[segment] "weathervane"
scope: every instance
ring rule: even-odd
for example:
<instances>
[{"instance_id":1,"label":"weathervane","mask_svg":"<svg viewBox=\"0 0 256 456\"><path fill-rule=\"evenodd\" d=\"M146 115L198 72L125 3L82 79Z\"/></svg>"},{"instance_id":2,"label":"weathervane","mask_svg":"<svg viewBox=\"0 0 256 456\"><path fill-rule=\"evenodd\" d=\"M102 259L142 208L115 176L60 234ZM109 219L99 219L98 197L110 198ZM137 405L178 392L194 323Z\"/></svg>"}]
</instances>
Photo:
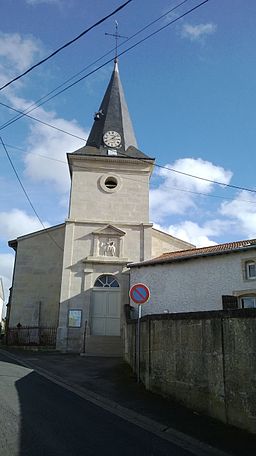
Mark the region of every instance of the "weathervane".
<instances>
[{"instance_id":1,"label":"weathervane","mask_svg":"<svg viewBox=\"0 0 256 456\"><path fill-rule=\"evenodd\" d=\"M105 32L105 35L111 36L115 38L115 57L114 61L116 64L117 60L117 54L118 42L118 38L128 38L128 37L120 35L119 33L118 35L118 23L115 19L115 33L113 34Z\"/></svg>"}]
</instances>

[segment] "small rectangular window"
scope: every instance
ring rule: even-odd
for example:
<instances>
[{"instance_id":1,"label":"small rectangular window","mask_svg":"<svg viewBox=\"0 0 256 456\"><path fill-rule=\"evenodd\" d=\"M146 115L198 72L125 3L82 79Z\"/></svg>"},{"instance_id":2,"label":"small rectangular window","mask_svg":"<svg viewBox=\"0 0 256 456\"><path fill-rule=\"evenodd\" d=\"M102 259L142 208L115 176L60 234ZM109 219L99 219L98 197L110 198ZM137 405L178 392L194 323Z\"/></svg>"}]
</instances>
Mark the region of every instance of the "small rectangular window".
<instances>
[{"instance_id":1,"label":"small rectangular window","mask_svg":"<svg viewBox=\"0 0 256 456\"><path fill-rule=\"evenodd\" d=\"M246 265L247 279L255 279L256 277L256 263L254 262L248 262Z\"/></svg>"},{"instance_id":2,"label":"small rectangular window","mask_svg":"<svg viewBox=\"0 0 256 456\"><path fill-rule=\"evenodd\" d=\"M243 309L244 308L256 308L256 297L252 297L249 296L245 297L241 299Z\"/></svg>"}]
</instances>

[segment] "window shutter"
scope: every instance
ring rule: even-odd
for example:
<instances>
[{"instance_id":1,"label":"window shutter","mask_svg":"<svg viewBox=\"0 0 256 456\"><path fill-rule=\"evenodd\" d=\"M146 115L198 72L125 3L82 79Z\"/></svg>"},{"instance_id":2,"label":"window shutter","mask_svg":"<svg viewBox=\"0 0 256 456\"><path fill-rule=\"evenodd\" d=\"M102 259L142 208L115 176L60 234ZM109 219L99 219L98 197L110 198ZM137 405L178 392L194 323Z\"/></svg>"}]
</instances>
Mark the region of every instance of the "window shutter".
<instances>
[{"instance_id":1,"label":"window shutter","mask_svg":"<svg viewBox=\"0 0 256 456\"><path fill-rule=\"evenodd\" d=\"M222 295L222 302L223 310L228 310L237 309L238 307L238 299L236 296L230 295Z\"/></svg>"}]
</instances>

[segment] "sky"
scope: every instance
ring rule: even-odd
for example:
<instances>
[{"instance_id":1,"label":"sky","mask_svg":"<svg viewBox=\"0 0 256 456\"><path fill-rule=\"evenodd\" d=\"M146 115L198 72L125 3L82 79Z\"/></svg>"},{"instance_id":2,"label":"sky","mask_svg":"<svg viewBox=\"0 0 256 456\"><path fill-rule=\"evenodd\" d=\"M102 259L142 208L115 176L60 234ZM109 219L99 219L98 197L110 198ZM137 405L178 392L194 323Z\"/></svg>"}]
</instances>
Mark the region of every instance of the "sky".
<instances>
[{"instance_id":1,"label":"sky","mask_svg":"<svg viewBox=\"0 0 256 456\"><path fill-rule=\"evenodd\" d=\"M210 0L205 4L118 58L120 74L140 150L156 159L156 164L223 183L255 190L256 140L255 117L256 95L255 23L256 3L249 0ZM0 104L0 135L27 192L45 227L62 223L67 216L70 180L65 154L83 146L108 83L113 67L111 62L87 78L33 111L31 115L81 138L73 137L25 117L3 127L14 116L14 112ZM150 219L156 227L199 247L256 237L256 193L212 183L180 174L157 166L151 179L150 200ZM116 19L119 25L119 33L128 38L162 15L160 20L126 43L124 38L120 39L120 52L177 18L201 1L189 0L174 11L169 12L180 0L133 0L124 9L45 63L0 92L0 102L22 111L74 75L81 72L80 77L112 58L113 53L93 63L115 47L113 39L104 33L114 33ZM1 5L0 44L0 86L15 77L122 4L125 0L5 0ZM6 300L11 282L14 254L7 241L42 228L19 185L2 146L0 144L0 275L3 279Z\"/></svg>"}]
</instances>

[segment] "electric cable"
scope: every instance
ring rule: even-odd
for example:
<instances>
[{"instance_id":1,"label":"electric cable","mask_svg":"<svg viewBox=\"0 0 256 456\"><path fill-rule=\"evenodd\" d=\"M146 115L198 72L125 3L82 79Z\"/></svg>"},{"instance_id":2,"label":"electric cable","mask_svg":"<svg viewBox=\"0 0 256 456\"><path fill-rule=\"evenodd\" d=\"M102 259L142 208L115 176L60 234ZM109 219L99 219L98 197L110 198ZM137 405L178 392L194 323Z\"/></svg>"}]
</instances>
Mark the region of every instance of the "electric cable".
<instances>
[{"instance_id":1,"label":"electric cable","mask_svg":"<svg viewBox=\"0 0 256 456\"><path fill-rule=\"evenodd\" d=\"M7 87L27 74L37 67L39 66L54 56L58 53L65 48L69 46L86 34L93 29L121 10L126 6L133 0L128 0L123 4L121 5L109 14L98 21L88 28L82 32L77 36L68 42L63 45L46 57L37 63L33 65L24 72L11 80L0 87L0 91Z\"/></svg>"},{"instance_id":2,"label":"electric cable","mask_svg":"<svg viewBox=\"0 0 256 456\"><path fill-rule=\"evenodd\" d=\"M211 195L206 193L200 192L184 189L177 187L170 187L170 189L192 194L214 198L216 198L233 201L234 199L226 196L216 195ZM67 165L67 161L62 160L47 156L40 154L38 154L31 152L28 153L45 159L46 159ZM184 174L178 170L174 170L174 168L169 168L165 166L154 163L154 166L166 169L169 171ZM9 144L5 144L7 147L16 149L24 152L28 152L26 150ZM242 200L238 201L251 204L256 204L256 201ZM248 191L248 189L241 187L235 186L235 188L244 191ZM76 166L77 170L78 169L84 170L85 168L81 166ZM189 175L188 173L188 177L199 178L199 176ZM221 186L229 187L231 185L222 183ZM135 182L139 182L128 177L124 178L128 180L132 180ZM124 155L128 158L135 158L122 153ZM138 159L136 160L142 161L149 162L146 160ZM218 182L212 181L210 183L216 183ZM252 191L254 193L256 193L256 190ZM106 168L102 168L103 171Z\"/></svg>"},{"instance_id":3,"label":"electric cable","mask_svg":"<svg viewBox=\"0 0 256 456\"><path fill-rule=\"evenodd\" d=\"M0 130L10 125L29 113L51 100L53 98L45 99L48 97L59 89L91 67L110 54L116 49L112 47L112 49L91 63L59 85L46 94L42 96L37 100L33 103L25 110L19 115L15 116L0 126ZM136 36L141 33L154 24L169 14L174 11L179 7L191 0L184 0L157 18L152 21L148 24L123 41L122 43L118 44L117 48L121 47Z\"/></svg>"},{"instance_id":4,"label":"electric cable","mask_svg":"<svg viewBox=\"0 0 256 456\"><path fill-rule=\"evenodd\" d=\"M150 38L164 29L170 25L176 22L203 5L210 0L204 0L204 1L192 8L176 18L166 24L152 33L148 35L136 43L118 54L117 57L119 57L123 55L143 42ZM101 69L114 60L112 58L107 61L93 70L58 92L51 97L47 99L47 102L59 95L83 80ZM0 106L1 105L8 108L20 113L27 117L31 118L36 121L40 121L40 120L21 111L15 109L4 103L0 102ZM0 127L0 131L10 125L8 124L1 128ZM49 124L45 123L44 124L53 128L58 129ZM12 123L14 122L9 121Z\"/></svg>"},{"instance_id":5,"label":"electric cable","mask_svg":"<svg viewBox=\"0 0 256 456\"><path fill-rule=\"evenodd\" d=\"M65 130L55 126L51 124L41 120L35 117L28 114L25 114L23 115L39 123L51 128L60 132L84 141L85 139L77 135L71 133ZM22 113L23 112L6 104L2 102L0 102L0 106L1 105L13 111L20 113ZM1 127L0 129L1 131Z\"/></svg>"},{"instance_id":6,"label":"electric cable","mask_svg":"<svg viewBox=\"0 0 256 456\"><path fill-rule=\"evenodd\" d=\"M170 171L187 176L188 177L199 179L211 183L231 188L256 193L256 190L248 188L230 184L223 183L191 174L180 171L155 163L155 166L160 168L167 169ZM204 0L204 1L187 11L178 17L174 19L155 31L132 46L121 52L118 56L122 55L130 50L142 42L158 33L165 28L201 6L210 0ZM82 140L86 141L86 139L70 133L65 130L59 128L31 116L25 114L26 116L31 118L45 125L55 129L63 133L65 133ZM102 65L91 72L87 75L84 76L74 83L64 89L60 92L58 94L66 90L83 79L85 79L89 75L93 73L112 61L114 59L110 59L110 60L106 62ZM1 104L9 108L21 113L21 111L19 111L6 105L7 104L0 103ZM135 158L123 153L121 154L127 157L133 159ZM137 159L141 161L143 159Z\"/></svg>"},{"instance_id":7,"label":"electric cable","mask_svg":"<svg viewBox=\"0 0 256 456\"><path fill-rule=\"evenodd\" d=\"M199 176L194 175L189 173L183 172L179 170L162 165L157 164L159 163L154 163L155 166L159 168L165 169L178 174L184 175L188 177L194 178L218 185L235 189L247 191L252 193L256 193L256 190L245 187L229 184L213 180ZM135 158L123 152L121 153L120 151L120 154L128 158L148 163L149 162L147 159Z\"/></svg>"},{"instance_id":8,"label":"electric cable","mask_svg":"<svg viewBox=\"0 0 256 456\"><path fill-rule=\"evenodd\" d=\"M47 227L44 224L34 206L23 184L15 167L4 143L1 136L0 135L0 140L2 144L4 150L6 154L8 160L11 166L20 185L22 189L22 190L26 197L33 211L44 230L46 230L47 235L48 235L58 248L62 250L63 252L63 249L50 234Z\"/></svg>"}]
</instances>

